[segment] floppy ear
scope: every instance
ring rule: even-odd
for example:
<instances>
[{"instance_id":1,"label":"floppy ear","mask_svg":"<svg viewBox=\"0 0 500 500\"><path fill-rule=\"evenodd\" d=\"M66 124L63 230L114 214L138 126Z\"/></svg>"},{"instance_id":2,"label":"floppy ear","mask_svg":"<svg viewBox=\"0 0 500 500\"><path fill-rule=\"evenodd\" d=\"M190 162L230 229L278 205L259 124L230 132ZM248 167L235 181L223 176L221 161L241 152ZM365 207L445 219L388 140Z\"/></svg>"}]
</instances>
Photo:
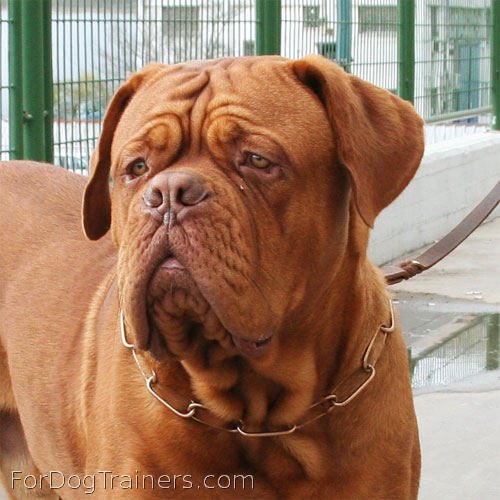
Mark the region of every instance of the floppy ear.
<instances>
[{"instance_id":1,"label":"floppy ear","mask_svg":"<svg viewBox=\"0 0 500 500\"><path fill-rule=\"evenodd\" d=\"M117 91L109 104L104 118L102 130L98 144L92 155L90 165L90 179L86 187L83 200L83 208L82 212L84 232L89 239L96 240L102 237L109 229L111 222L111 204L109 188L109 176L111 164L111 146L115 130L124 110L132 97L145 82L150 81L165 66L157 63L151 63L139 72L132 75Z\"/></svg>"},{"instance_id":2,"label":"floppy ear","mask_svg":"<svg viewBox=\"0 0 500 500\"><path fill-rule=\"evenodd\" d=\"M357 210L367 225L372 227L376 216L400 194L413 177L420 163L424 148L423 129L423 121L410 103L399 98L388 91L384 90L347 73L338 65L319 55L313 55L292 63L294 71L301 81L317 94L326 109L337 143L338 161L347 168L350 174Z\"/></svg>"}]
</instances>

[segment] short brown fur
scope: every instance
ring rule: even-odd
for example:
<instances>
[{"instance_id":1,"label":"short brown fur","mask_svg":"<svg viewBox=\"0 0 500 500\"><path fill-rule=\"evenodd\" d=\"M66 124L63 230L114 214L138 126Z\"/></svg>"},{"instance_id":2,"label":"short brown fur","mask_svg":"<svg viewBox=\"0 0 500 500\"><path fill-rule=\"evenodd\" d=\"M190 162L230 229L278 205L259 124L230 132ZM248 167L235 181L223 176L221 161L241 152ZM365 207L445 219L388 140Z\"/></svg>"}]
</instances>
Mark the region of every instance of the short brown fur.
<instances>
[{"instance_id":1,"label":"short brown fur","mask_svg":"<svg viewBox=\"0 0 500 500\"><path fill-rule=\"evenodd\" d=\"M82 476L108 470L120 475L189 475L193 488L184 483L168 489L106 488L96 480L96 498L258 498L415 499L418 489L420 454L405 346L399 327L390 334L377 362L375 379L354 401L290 435L270 438L245 438L178 417L151 396L129 350L121 344L119 316L122 309L128 341L135 345L144 371L156 370L159 387L181 411L186 398L199 401L210 409L209 422L224 426L243 419L246 430L281 429L300 422L310 407L341 382L360 370L363 355L373 334L390 319L389 298L381 272L366 258L369 230L379 212L401 192L415 173L423 152L422 122L410 104L349 74L318 55L293 62L275 56L187 63L170 67L155 64L132 76L118 91L107 110L101 139L92 159L90 181L55 167L31 162L8 162L0 167L0 225L3 247L0 257L0 461L4 483L11 498L84 498L83 489L26 489L19 480L12 486L12 470L45 475L52 471ZM253 475L253 488L205 489L202 481L208 475ZM237 346L243 336L251 345L273 338L261 356L250 357ZM254 167L252 154L270 161L265 171ZM184 271L166 269L165 261L176 257ZM170 205L161 213L157 199L159 191ZM143 161L149 170L140 175L130 174ZM82 233L79 208L83 196L83 226L88 239Z\"/></svg>"}]
</instances>

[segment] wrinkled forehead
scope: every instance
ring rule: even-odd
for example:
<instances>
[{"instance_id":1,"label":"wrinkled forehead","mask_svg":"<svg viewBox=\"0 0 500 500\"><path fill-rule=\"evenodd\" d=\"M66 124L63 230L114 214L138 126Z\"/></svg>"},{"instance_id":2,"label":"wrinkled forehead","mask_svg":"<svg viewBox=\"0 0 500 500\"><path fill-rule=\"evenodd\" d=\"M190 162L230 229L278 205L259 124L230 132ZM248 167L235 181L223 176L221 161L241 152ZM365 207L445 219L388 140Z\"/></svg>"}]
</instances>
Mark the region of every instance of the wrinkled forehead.
<instances>
[{"instance_id":1,"label":"wrinkled forehead","mask_svg":"<svg viewBox=\"0 0 500 500\"><path fill-rule=\"evenodd\" d=\"M166 67L132 98L120 121L113 143L114 152L133 137L157 137L165 122L174 122L183 137L192 140L200 138L217 119L230 117L246 126L273 130L283 136L283 140L293 136L295 142L303 135L306 142L312 135L325 134L325 129L329 129L326 113L318 99L311 90L302 84L294 75L291 61L276 56L197 61Z\"/></svg>"}]
</instances>

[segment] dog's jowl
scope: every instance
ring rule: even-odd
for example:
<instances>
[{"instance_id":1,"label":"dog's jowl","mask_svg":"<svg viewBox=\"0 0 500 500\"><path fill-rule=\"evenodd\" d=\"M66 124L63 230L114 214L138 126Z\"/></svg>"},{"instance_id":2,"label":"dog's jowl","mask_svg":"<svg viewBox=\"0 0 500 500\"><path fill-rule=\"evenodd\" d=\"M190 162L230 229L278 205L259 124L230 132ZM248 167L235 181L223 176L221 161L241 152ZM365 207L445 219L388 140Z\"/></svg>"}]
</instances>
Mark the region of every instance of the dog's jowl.
<instances>
[{"instance_id":1,"label":"dog's jowl","mask_svg":"<svg viewBox=\"0 0 500 500\"><path fill-rule=\"evenodd\" d=\"M194 62L169 66L152 63L119 87L108 108L87 179L53 166L24 161L3 163L0 168L0 230L3 238L0 259L0 458L3 485L12 498L124 498L265 498L416 499L420 465L419 446L404 342L381 273L365 256L370 228L379 212L395 199L413 177L423 153L422 121L409 103L352 75L319 55L293 61L274 56Z\"/></svg>"}]
</instances>

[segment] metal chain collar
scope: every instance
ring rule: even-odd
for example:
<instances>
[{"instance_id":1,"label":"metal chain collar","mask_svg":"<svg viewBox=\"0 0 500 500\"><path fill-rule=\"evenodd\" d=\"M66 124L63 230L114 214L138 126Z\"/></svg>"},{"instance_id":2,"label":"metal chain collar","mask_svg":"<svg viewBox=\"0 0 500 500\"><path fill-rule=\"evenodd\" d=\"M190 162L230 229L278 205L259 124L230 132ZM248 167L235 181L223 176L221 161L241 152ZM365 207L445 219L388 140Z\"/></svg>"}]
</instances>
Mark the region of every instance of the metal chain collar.
<instances>
[{"instance_id":1,"label":"metal chain collar","mask_svg":"<svg viewBox=\"0 0 500 500\"><path fill-rule=\"evenodd\" d=\"M215 429L241 435L245 437L271 437L288 435L329 414L334 408L346 406L352 401L372 382L376 373L375 366L388 334L393 332L395 328L393 300L390 300L391 321L390 326L380 325L370 341L365 351L360 369L349 376L336 386L336 389L361 373L366 375L364 380L356 385L356 389L340 401L338 396L333 392L308 408L308 413L323 410L299 423L291 426L287 429L261 432L248 432L244 430L244 423L240 421L234 424L225 426L218 426L204 420L196 415L197 410L209 410L205 405L183 397L188 403L185 411L179 411L155 391L154 386L158 383L155 371L151 369L151 375L147 376L142 368L136 352L135 346L127 341L122 310L120 314L121 338L124 346L131 350L134 359L145 381L147 389L154 397L172 412L181 418L190 419ZM382 334L382 345L377 357L370 363L370 357L379 334Z\"/></svg>"}]
</instances>

